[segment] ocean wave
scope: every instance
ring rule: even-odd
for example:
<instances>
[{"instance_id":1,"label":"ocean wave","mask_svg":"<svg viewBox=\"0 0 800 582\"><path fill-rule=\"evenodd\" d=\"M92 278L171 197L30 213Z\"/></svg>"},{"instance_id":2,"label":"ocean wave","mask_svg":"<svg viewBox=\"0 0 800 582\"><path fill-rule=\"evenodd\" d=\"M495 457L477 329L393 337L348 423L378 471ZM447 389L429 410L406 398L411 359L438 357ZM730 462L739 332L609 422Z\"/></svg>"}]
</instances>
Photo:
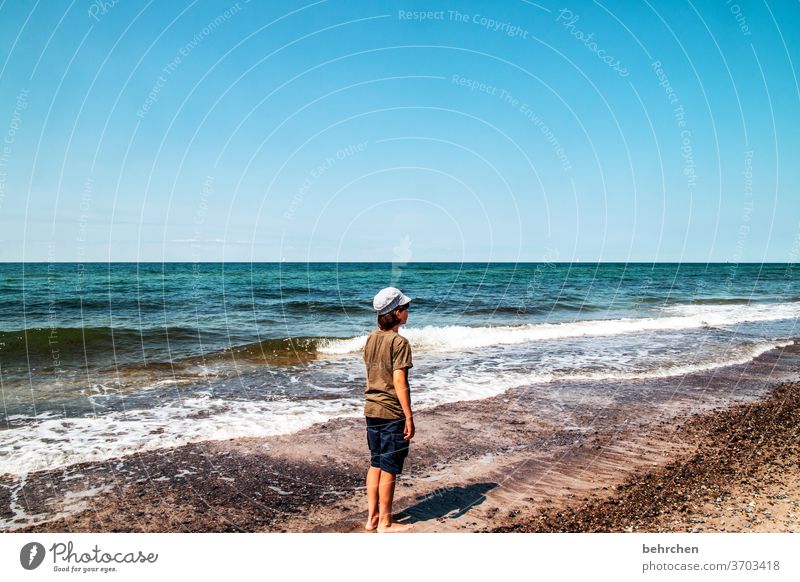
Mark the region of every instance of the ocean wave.
<instances>
[{"instance_id":1,"label":"ocean wave","mask_svg":"<svg viewBox=\"0 0 800 582\"><path fill-rule=\"evenodd\" d=\"M674 331L726 326L751 322L795 319L800 316L800 303L782 303L778 304L740 305L687 305L664 307L663 311L672 315L657 317L586 320L560 323L544 323L509 326L470 327L466 326L427 326L420 328L402 328L401 334L408 339L415 348L426 350L442 350L446 351L489 347L497 345L513 344L591 336L605 336L654 331ZM317 348L319 352L329 354L342 354L355 353L363 350L367 335L352 338L320 340Z\"/></svg>"},{"instance_id":2,"label":"ocean wave","mask_svg":"<svg viewBox=\"0 0 800 582\"><path fill-rule=\"evenodd\" d=\"M736 305L749 304L754 302L754 298L740 297L716 298L704 298L696 297L689 300L688 304L699 305Z\"/></svg>"},{"instance_id":3,"label":"ocean wave","mask_svg":"<svg viewBox=\"0 0 800 582\"><path fill-rule=\"evenodd\" d=\"M668 306L695 305L735 305L755 303L758 299L755 297L729 297L725 298L719 297L715 298L711 297L693 297L689 298L677 297L668 297L665 295L657 295L655 296L648 296L638 297L637 301L641 303L648 303L663 304Z\"/></svg>"},{"instance_id":4,"label":"ocean wave","mask_svg":"<svg viewBox=\"0 0 800 582\"><path fill-rule=\"evenodd\" d=\"M598 311L606 307L591 304L585 301L560 298L553 302L547 302L539 301L534 304L520 304L519 306L507 305L501 305L493 307L480 307L476 308L468 307L464 309L463 314L471 316L490 315L512 315L516 316L531 315L541 315L559 311L582 312Z\"/></svg>"},{"instance_id":5,"label":"ocean wave","mask_svg":"<svg viewBox=\"0 0 800 582\"><path fill-rule=\"evenodd\" d=\"M714 321L721 325L742 323L754 321L773 321L800 318L800 302L759 303L746 305L740 304L725 304L724 300L720 300L717 304L713 304L696 302L691 304L673 305L661 307L660 310L666 313L687 317L700 317Z\"/></svg>"},{"instance_id":6,"label":"ocean wave","mask_svg":"<svg viewBox=\"0 0 800 582\"><path fill-rule=\"evenodd\" d=\"M168 340L197 340L198 329L182 327L160 327L136 329L121 327L86 327L42 327L0 332L0 355L9 356L51 356L57 352L61 358L72 355L85 355L93 353L110 353L114 350L133 348L149 342L162 343Z\"/></svg>"},{"instance_id":7,"label":"ocean wave","mask_svg":"<svg viewBox=\"0 0 800 582\"><path fill-rule=\"evenodd\" d=\"M362 398L335 398L337 390L328 388L330 398L260 400L222 399L203 393L160 406L114 412L102 415L65 418L60 413L48 412L33 418L9 416L10 428L3 430L0 442L0 458L4 458L1 473L21 474L86 462L98 462L142 451L175 447L195 442L290 434L332 418L360 416L363 412ZM514 388L541 385L591 381L607 386L609 381L625 381L688 375L746 363L770 350L792 345L792 339L754 344L743 344L724 357L711 361L669 365L647 370L607 370L584 372L499 371L494 369L459 374L458 367L441 368L414 378L414 408L419 410L450 402L477 400L493 397Z\"/></svg>"},{"instance_id":8,"label":"ocean wave","mask_svg":"<svg viewBox=\"0 0 800 582\"><path fill-rule=\"evenodd\" d=\"M313 300L286 300L279 304L280 308L290 311L299 312L307 312L329 314L344 314L351 312L374 313L372 309L365 305L349 305L339 302L332 302Z\"/></svg>"},{"instance_id":9,"label":"ocean wave","mask_svg":"<svg viewBox=\"0 0 800 582\"><path fill-rule=\"evenodd\" d=\"M187 358L186 362L205 361L221 361L230 359L243 360L253 363L260 363L270 365L294 365L312 360L317 357L317 346L320 341L325 341L325 338L305 337L290 337L278 339L265 339L261 341L238 345L208 353L200 357Z\"/></svg>"}]
</instances>

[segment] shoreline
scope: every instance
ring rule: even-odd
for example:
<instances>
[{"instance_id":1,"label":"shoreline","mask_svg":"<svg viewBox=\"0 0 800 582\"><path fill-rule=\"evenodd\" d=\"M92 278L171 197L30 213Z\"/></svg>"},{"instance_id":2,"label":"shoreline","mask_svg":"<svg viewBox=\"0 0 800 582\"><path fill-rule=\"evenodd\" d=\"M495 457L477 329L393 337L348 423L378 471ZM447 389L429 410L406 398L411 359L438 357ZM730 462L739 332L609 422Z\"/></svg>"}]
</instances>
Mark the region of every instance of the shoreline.
<instances>
[{"instance_id":1,"label":"shoreline","mask_svg":"<svg viewBox=\"0 0 800 582\"><path fill-rule=\"evenodd\" d=\"M797 483L783 483L797 467L797 449L759 448L751 435L769 436L768 411L777 412L777 394L786 394L788 423L797 418L800 343L767 352L747 364L669 379L619 382L602 392L591 382L514 389L489 399L445 404L418 413L418 434L397 487L394 506L401 521L416 522L415 531L711 531L713 519L726 520L727 531L797 531ZM363 419L335 419L290 435L204 442L19 476L0 476L0 517L5 524L2 531L41 532L360 531L366 514L363 481L368 464ZM715 488L711 503L737 508L750 483L772 496L770 509L762 509L758 499L746 515L769 511L774 519L736 521L716 515L694 488L718 483L703 471L712 458L723 464L733 458L722 445L735 434L742 451L759 451L749 457L751 470L741 490ZM734 429L747 416L758 419L747 434L737 434ZM675 520L671 503L683 495L681 516L700 521ZM679 486L688 474L692 486ZM650 498L658 502L651 507L642 503Z\"/></svg>"},{"instance_id":2,"label":"shoreline","mask_svg":"<svg viewBox=\"0 0 800 582\"><path fill-rule=\"evenodd\" d=\"M693 453L675 458L650 470L636 472L621 484L609 488L608 495L584 498L582 502L559 510L544 509L514 524L488 530L494 532L527 532L546 533L569 532L771 532L800 533L800 382L778 384L762 399L710 413L701 413L688 418L683 426L675 428L675 438L692 442L695 449Z\"/></svg>"}]
</instances>

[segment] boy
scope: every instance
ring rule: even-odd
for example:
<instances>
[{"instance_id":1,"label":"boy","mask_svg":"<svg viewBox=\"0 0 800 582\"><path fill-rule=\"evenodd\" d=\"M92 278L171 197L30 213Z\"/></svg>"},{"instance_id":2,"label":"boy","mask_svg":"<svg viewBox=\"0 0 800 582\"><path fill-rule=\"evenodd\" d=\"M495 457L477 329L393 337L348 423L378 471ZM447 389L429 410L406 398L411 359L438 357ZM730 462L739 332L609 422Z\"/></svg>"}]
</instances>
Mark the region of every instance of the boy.
<instances>
[{"instance_id":1,"label":"boy","mask_svg":"<svg viewBox=\"0 0 800 582\"><path fill-rule=\"evenodd\" d=\"M394 287L389 287L381 290L374 298L373 306L377 314L378 328L368 336L364 350L364 358L367 374L365 397L365 412L368 443L371 455L371 465L366 478L366 486L368 498L368 514L365 530L391 533L407 531L414 527L409 524L400 524L392 521L392 504L397 474L402 472L403 463L408 453L410 441L415 433L407 375L409 368L413 367L411 349L408 340L397 333L400 326L405 325L408 319L408 310L411 299Z\"/></svg>"}]
</instances>

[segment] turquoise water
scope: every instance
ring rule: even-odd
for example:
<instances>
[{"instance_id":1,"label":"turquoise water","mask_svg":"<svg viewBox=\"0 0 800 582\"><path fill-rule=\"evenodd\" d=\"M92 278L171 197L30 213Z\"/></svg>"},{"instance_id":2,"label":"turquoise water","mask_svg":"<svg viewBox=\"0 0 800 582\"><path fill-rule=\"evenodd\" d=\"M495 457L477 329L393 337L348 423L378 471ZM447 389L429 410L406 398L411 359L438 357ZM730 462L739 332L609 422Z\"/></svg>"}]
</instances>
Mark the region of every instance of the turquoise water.
<instances>
[{"instance_id":1,"label":"turquoise water","mask_svg":"<svg viewBox=\"0 0 800 582\"><path fill-rule=\"evenodd\" d=\"M560 263L264 264L36 264L0 264L0 377L4 401L0 421L5 439L0 458L9 473L34 468L43 463L60 464L197 440L291 432L330 417L360 414L364 372L360 357L364 338L374 326L371 298L382 286L398 286L413 299L408 325L400 331L410 339L415 353L411 381L416 406L429 406L448 401L485 398L516 386L544 386L565 379L608 381L644 377L668 377L746 361L795 337L800 305L797 267L785 264L567 264Z\"/></svg>"}]
</instances>

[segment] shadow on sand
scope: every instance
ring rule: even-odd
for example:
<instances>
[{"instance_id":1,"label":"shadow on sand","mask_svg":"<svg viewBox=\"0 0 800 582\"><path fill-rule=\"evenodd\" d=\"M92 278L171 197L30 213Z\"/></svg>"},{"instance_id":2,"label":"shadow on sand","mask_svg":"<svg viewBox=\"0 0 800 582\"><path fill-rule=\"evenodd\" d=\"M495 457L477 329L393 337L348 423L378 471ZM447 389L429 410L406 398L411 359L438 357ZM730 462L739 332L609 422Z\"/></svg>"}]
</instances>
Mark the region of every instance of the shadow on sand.
<instances>
[{"instance_id":1,"label":"shadow on sand","mask_svg":"<svg viewBox=\"0 0 800 582\"><path fill-rule=\"evenodd\" d=\"M415 523L443 517L454 519L462 516L472 508L486 501L485 493L499 485L495 483L478 483L464 487L450 487L437 489L425 495L417 497L418 503L395 515L395 519L404 523Z\"/></svg>"}]
</instances>

